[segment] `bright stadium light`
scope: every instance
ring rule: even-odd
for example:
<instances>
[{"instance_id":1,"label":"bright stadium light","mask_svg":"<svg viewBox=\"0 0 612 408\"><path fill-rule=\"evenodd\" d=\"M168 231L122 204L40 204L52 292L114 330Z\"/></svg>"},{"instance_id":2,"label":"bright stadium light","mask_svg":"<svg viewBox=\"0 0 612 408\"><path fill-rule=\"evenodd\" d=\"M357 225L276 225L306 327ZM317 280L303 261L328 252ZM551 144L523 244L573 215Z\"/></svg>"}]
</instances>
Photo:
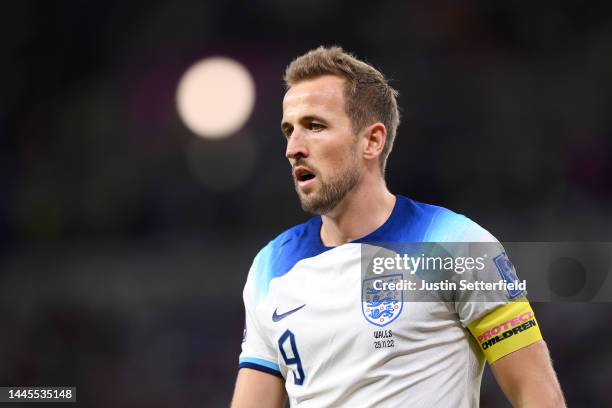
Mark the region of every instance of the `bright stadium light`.
<instances>
[{"instance_id":1,"label":"bright stadium light","mask_svg":"<svg viewBox=\"0 0 612 408\"><path fill-rule=\"evenodd\" d=\"M255 100L255 87L253 78L247 69L237 61L223 57L212 57L200 61L191 66L182 77L178 85L176 97L178 113L187 127L198 136L216 139L230 136L240 129L248 119L252 111Z\"/></svg>"}]
</instances>

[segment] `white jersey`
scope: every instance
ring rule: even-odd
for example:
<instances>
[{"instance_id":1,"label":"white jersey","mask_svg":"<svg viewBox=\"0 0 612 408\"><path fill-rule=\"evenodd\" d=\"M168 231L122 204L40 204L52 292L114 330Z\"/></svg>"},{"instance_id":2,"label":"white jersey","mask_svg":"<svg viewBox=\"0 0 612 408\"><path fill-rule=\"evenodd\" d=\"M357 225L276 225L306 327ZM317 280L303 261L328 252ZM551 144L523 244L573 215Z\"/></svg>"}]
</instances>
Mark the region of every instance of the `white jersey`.
<instances>
[{"instance_id":1,"label":"white jersey","mask_svg":"<svg viewBox=\"0 0 612 408\"><path fill-rule=\"evenodd\" d=\"M259 370L284 378L291 407L477 407L479 403L480 385L485 359L478 343L465 327L501 304L481 302L398 302L388 320L376 321L362 303L361 247L367 242L487 242L495 240L489 233L470 220L443 208L422 204L398 195L395 206L387 222L365 238L333 248L324 247L320 240L321 217L316 217L283 233L261 250L251 268L244 291L246 314L245 333L239 367ZM488 265L492 274L500 274L495 265Z\"/></svg>"}]
</instances>

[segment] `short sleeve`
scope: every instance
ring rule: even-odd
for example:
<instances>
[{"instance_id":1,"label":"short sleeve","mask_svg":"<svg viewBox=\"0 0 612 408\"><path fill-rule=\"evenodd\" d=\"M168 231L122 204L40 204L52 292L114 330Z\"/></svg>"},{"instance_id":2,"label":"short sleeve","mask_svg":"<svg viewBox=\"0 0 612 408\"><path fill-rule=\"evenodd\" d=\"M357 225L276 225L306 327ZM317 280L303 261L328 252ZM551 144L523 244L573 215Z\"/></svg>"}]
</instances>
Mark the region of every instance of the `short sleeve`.
<instances>
[{"instance_id":1,"label":"short sleeve","mask_svg":"<svg viewBox=\"0 0 612 408\"><path fill-rule=\"evenodd\" d=\"M514 267L508 257L503 247L498 241L485 243L470 243L468 257L473 259L480 258L484 266L481 270L475 270L457 278L465 282L464 286L460 285L455 297L455 309L463 326L466 327L471 323L496 308L515 301L526 296L526 290L521 286L522 284L517 275ZM487 289L486 285L491 285L492 289Z\"/></svg>"},{"instance_id":2,"label":"short sleeve","mask_svg":"<svg viewBox=\"0 0 612 408\"><path fill-rule=\"evenodd\" d=\"M478 282L484 284L507 284L494 289L464 289L456 292L455 309L463 326L469 330L478 343L484 355L490 364L507 355L543 339L533 311L526 297L526 289L518 285L520 281L515 269L502 244L483 228L472 222L470 228L466 229L466 240L469 244L463 247L470 258L482 257L484 268L475 271L472 275L464 276L468 282Z\"/></svg>"},{"instance_id":3,"label":"short sleeve","mask_svg":"<svg viewBox=\"0 0 612 408\"><path fill-rule=\"evenodd\" d=\"M265 325L260 320L259 308L261 307L260 298L257 294L259 281L258 277L263 271L259 270L266 265L261 262L262 253L260 252L254 261L250 269L243 293L243 297L245 310L245 325L242 343L242 350L239 359L239 368L249 368L277 376L282 378L277 359L277 353L272 345L268 334L265 329Z\"/></svg>"},{"instance_id":4,"label":"short sleeve","mask_svg":"<svg viewBox=\"0 0 612 408\"><path fill-rule=\"evenodd\" d=\"M463 326L467 327L471 323L497 308L526 296L526 290L519 285L520 281L514 267L501 243L491 234L474 222L464 217L463 228L461 232L461 240L464 244L459 246L461 254L455 253L455 256L481 260L483 268L475 268L463 274L454 276L458 284L454 299L455 310ZM461 285L461 281L476 285L500 285L505 282L505 286L496 286L492 289L487 289L483 286L470 287Z\"/></svg>"}]
</instances>

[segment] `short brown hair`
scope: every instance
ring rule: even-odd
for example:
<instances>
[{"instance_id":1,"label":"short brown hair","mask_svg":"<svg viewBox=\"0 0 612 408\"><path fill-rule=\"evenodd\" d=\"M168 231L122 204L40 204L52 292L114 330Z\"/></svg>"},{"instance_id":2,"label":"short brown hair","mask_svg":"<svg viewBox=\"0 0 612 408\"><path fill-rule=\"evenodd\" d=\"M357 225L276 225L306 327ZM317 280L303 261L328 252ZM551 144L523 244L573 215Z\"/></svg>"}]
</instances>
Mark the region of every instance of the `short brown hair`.
<instances>
[{"instance_id":1,"label":"short brown hair","mask_svg":"<svg viewBox=\"0 0 612 408\"><path fill-rule=\"evenodd\" d=\"M377 122L381 122L385 125L387 132L387 138L381 154L380 168L383 174L385 169L387 159L392 149L397 130L400 120L400 116L396 99L399 93L389 85L383 74L370 65L358 59L338 46L326 47L321 46L293 60L286 69L284 79L287 89L301 81L317 78L324 75L335 75L345 79L344 95L346 102L345 111L350 120L355 133L359 132L368 125Z\"/></svg>"}]
</instances>

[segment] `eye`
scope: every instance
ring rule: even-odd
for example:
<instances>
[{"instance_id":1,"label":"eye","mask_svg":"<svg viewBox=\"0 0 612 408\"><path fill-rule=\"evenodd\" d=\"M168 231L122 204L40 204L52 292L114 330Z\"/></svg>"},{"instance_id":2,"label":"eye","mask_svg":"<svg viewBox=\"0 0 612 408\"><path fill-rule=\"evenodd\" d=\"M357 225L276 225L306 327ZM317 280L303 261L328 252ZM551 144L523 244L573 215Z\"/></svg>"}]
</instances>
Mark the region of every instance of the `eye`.
<instances>
[{"instance_id":1,"label":"eye","mask_svg":"<svg viewBox=\"0 0 612 408\"><path fill-rule=\"evenodd\" d=\"M321 124L315 122L311 122L309 126L309 129L315 132L318 132L326 128L325 127L325 126Z\"/></svg>"},{"instance_id":2,"label":"eye","mask_svg":"<svg viewBox=\"0 0 612 408\"><path fill-rule=\"evenodd\" d=\"M292 126L282 127L282 132L285 138L290 138L292 131L293 133L293 128Z\"/></svg>"}]
</instances>

